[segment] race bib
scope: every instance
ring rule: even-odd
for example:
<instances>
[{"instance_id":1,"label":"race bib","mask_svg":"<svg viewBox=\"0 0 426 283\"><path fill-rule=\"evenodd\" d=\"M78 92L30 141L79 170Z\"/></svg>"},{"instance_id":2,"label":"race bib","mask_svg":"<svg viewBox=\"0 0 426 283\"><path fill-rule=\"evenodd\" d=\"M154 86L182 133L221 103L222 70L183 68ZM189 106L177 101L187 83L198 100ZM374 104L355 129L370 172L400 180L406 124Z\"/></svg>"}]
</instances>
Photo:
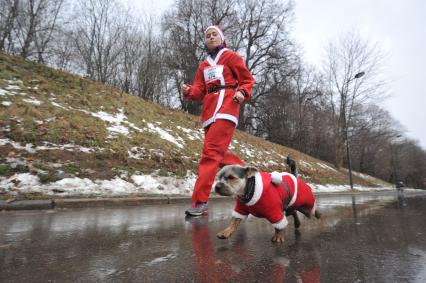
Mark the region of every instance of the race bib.
<instances>
[{"instance_id":1,"label":"race bib","mask_svg":"<svg viewBox=\"0 0 426 283\"><path fill-rule=\"evenodd\" d=\"M211 66L204 69L204 79L206 83L217 80L221 80L223 77L223 65L218 65L216 66Z\"/></svg>"}]
</instances>

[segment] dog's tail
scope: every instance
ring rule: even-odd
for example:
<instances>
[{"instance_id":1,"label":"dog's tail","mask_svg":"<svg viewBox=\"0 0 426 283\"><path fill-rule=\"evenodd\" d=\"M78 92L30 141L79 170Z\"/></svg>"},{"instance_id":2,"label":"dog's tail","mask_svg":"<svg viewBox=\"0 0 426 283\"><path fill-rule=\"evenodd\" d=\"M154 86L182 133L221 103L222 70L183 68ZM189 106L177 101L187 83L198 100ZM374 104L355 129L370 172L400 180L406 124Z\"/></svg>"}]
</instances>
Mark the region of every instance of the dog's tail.
<instances>
[{"instance_id":1,"label":"dog's tail","mask_svg":"<svg viewBox=\"0 0 426 283\"><path fill-rule=\"evenodd\" d=\"M292 174L297 177L297 173L296 162L294 159L292 159L290 155L288 155L286 160L286 164L290 167L290 170L291 174Z\"/></svg>"}]
</instances>

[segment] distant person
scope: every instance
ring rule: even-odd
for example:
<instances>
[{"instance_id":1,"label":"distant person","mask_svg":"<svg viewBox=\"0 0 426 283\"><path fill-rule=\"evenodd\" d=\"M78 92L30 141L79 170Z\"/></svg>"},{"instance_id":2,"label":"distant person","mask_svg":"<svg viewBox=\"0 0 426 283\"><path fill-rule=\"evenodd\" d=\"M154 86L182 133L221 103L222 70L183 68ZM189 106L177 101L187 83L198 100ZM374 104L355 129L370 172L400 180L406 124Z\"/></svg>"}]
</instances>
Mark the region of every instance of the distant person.
<instances>
[{"instance_id":1,"label":"distant person","mask_svg":"<svg viewBox=\"0 0 426 283\"><path fill-rule=\"evenodd\" d=\"M403 191L405 186L403 182L402 181L398 181L396 185L397 190L399 191Z\"/></svg>"},{"instance_id":2,"label":"distant person","mask_svg":"<svg viewBox=\"0 0 426 283\"><path fill-rule=\"evenodd\" d=\"M404 191L405 185L402 181L398 181L396 185L396 189L397 189L399 203L403 206L406 206L406 200L404 195Z\"/></svg>"},{"instance_id":3,"label":"distant person","mask_svg":"<svg viewBox=\"0 0 426 283\"><path fill-rule=\"evenodd\" d=\"M208 211L208 201L211 189L219 165L244 164L237 156L229 152L228 148L238 121L240 108L240 104L250 99L254 80L240 55L226 48L226 42L224 34L219 26L215 25L206 28L204 36L204 42L208 52L208 57L198 66L193 84L189 85L184 82L181 87L181 95L184 100L203 100L201 119L205 134L202 155L199 162L198 175L192 196L192 206L186 210L186 214L192 216L206 215Z\"/></svg>"}]
</instances>

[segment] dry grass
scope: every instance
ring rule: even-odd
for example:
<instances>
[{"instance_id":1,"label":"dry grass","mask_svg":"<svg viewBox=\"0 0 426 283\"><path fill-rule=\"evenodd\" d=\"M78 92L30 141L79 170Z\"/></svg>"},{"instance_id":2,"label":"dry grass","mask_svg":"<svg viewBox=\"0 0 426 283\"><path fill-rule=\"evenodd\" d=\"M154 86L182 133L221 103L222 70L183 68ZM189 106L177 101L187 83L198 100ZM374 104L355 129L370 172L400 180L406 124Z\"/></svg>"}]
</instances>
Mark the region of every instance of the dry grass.
<instances>
[{"instance_id":1,"label":"dry grass","mask_svg":"<svg viewBox=\"0 0 426 283\"><path fill-rule=\"evenodd\" d=\"M121 170L132 172L150 173L157 170L159 174L183 176L189 171L196 172L202 146L202 139L191 140L185 131L179 127L195 131L199 130L199 118L180 111L168 109L134 96L123 93L111 87L74 75L56 70L15 57L0 54L0 88L4 89L10 85L11 80L20 88L13 96L0 96L0 103L7 100L13 103L8 107L0 106L0 138L7 138L22 144L30 143L42 146L44 141L56 144L71 144L102 149L91 153L61 150L39 151L33 154L23 150L18 150L8 145L0 146L0 175L8 176L17 172L16 168L10 168L4 158L13 151L18 157L30 159L30 170L42 170L44 181L48 182L60 178L58 170L71 175L82 177L106 179L114 177ZM328 169L317 164L323 163L331 167L331 165L289 148L277 145L242 132L236 131L232 150L250 165L254 165L262 170L285 171L284 158L289 154L299 162L299 171L307 181L324 184L347 184L347 179L345 170ZM127 120L139 129L146 129L142 132L130 129L129 136L119 135L113 139L108 139L108 123L89 114L102 111L116 115L122 108ZM148 122L169 132L172 136L181 138L184 144L183 149L164 139L157 133L148 130ZM144 155L142 159L129 158L128 151L133 147L143 148ZM355 175L354 183L366 185L380 184L379 180L374 179L368 180ZM37 105L24 101L31 97L43 103ZM63 164L58 168L51 164ZM203 132L197 132L201 138ZM310 165L304 167L303 162Z\"/></svg>"}]
</instances>

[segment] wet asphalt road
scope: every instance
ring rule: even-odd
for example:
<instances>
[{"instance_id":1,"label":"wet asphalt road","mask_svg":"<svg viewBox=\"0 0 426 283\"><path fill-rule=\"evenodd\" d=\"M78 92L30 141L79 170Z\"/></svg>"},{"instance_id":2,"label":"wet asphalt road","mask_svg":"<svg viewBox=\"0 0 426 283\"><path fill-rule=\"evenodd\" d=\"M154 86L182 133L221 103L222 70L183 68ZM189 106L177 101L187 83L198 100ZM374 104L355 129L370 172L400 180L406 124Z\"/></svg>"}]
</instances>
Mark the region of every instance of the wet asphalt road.
<instances>
[{"instance_id":1,"label":"wet asphalt road","mask_svg":"<svg viewBox=\"0 0 426 283\"><path fill-rule=\"evenodd\" d=\"M319 197L318 202L324 217L320 220L303 220L299 233L294 233L292 218L285 234L287 240L282 245L269 242L274 230L265 219L249 218L229 240L216 239L216 233L227 225L234 201L220 201L210 202L210 216L185 220L183 216L186 206L180 205L99 209L62 210L27 212L0 212L0 282L426 282L426 194L408 197L404 202L399 201L393 192L385 195L375 194L349 196Z\"/></svg>"}]
</instances>

